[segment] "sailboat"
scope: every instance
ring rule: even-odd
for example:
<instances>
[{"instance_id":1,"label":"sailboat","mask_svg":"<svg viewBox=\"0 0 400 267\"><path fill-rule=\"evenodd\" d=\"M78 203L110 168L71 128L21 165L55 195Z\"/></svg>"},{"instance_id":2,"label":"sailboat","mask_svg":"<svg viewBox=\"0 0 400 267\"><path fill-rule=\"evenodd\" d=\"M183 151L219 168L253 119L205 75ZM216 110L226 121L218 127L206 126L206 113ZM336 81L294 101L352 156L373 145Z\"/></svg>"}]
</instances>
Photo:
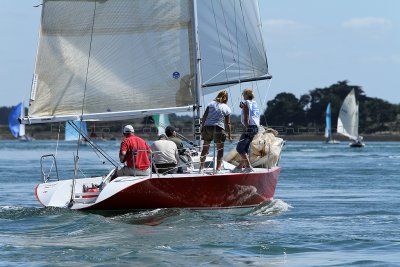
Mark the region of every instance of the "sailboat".
<instances>
[{"instance_id":1,"label":"sailboat","mask_svg":"<svg viewBox=\"0 0 400 267\"><path fill-rule=\"evenodd\" d=\"M85 121L82 121L76 120L74 121L70 121L66 122L65 127L65 141L76 141L79 139L84 140L84 137L79 133L82 132L83 132L86 137L87 135L87 126ZM78 129L79 129L79 131L75 130Z\"/></svg>"},{"instance_id":2,"label":"sailboat","mask_svg":"<svg viewBox=\"0 0 400 267\"><path fill-rule=\"evenodd\" d=\"M235 84L271 79L261 32L261 24L257 0L226 0L222 1L170 0L67 1L43 0L40 37L28 115L23 119L23 123L38 123L63 122L71 120L90 121L110 121L127 120L162 114L193 112L193 150L198 150L200 142L200 124L204 95L215 93ZM280 172L277 159L275 163L248 173L230 173L235 166L224 161L221 173L215 170L215 158L209 156L206 161L207 169L199 173L199 163L195 160L185 173L161 175L157 172L151 172L149 176L124 176L111 179L119 165L109 156L102 153L115 167L102 177L78 178L79 158L78 147L74 162L74 177L62 180L52 173L43 174L42 182L35 189L36 197L43 206L95 211L102 210L127 210L165 208L222 209L251 208L273 199Z\"/></svg>"},{"instance_id":3,"label":"sailboat","mask_svg":"<svg viewBox=\"0 0 400 267\"><path fill-rule=\"evenodd\" d=\"M363 138L359 134L359 107L356 101L355 92L353 88L345 98L340 110L338 119L337 128L337 133L347 137L351 140L350 147L363 147L365 144L362 142Z\"/></svg>"},{"instance_id":4,"label":"sailboat","mask_svg":"<svg viewBox=\"0 0 400 267\"><path fill-rule=\"evenodd\" d=\"M170 122L168 114L158 114L160 115L156 115L152 116L155 125L157 129L157 133L158 135L165 134L165 128L170 125Z\"/></svg>"},{"instance_id":5,"label":"sailboat","mask_svg":"<svg viewBox=\"0 0 400 267\"><path fill-rule=\"evenodd\" d=\"M19 122L19 119L25 117L25 109L24 104L25 103L21 102L20 103L12 108L9 114L8 121L8 123L10 131L14 137L21 141L30 141L34 139L26 134L25 129L25 125Z\"/></svg>"},{"instance_id":6,"label":"sailboat","mask_svg":"<svg viewBox=\"0 0 400 267\"><path fill-rule=\"evenodd\" d=\"M326 140L324 141L328 144L337 144L341 142L337 140L334 140L332 137L331 119L331 103L328 103L326 110L326 121L325 136Z\"/></svg>"}]
</instances>

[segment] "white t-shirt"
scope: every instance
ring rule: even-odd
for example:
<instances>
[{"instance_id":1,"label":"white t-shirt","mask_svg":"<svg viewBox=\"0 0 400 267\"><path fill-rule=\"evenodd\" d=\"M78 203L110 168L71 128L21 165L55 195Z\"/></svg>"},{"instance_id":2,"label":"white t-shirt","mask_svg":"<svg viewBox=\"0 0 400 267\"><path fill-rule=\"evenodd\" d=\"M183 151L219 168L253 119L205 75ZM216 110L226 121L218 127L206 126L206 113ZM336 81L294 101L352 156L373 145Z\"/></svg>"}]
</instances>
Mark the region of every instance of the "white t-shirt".
<instances>
[{"instance_id":1,"label":"white t-shirt","mask_svg":"<svg viewBox=\"0 0 400 267\"><path fill-rule=\"evenodd\" d=\"M173 141L169 140L156 140L150 147L152 151L153 159L155 164L165 164L172 163L177 164L179 160L178 150L176 145Z\"/></svg>"},{"instance_id":2,"label":"white t-shirt","mask_svg":"<svg viewBox=\"0 0 400 267\"><path fill-rule=\"evenodd\" d=\"M248 115L249 121L249 125L254 125L259 126L260 124L260 111L256 102L257 101L251 100L247 100L243 103L246 105L247 105L249 112L249 117ZM245 125L244 120L244 111L242 108L242 112L241 121L244 126Z\"/></svg>"},{"instance_id":3,"label":"white t-shirt","mask_svg":"<svg viewBox=\"0 0 400 267\"><path fill-rule=\"evenodd\" d=\"M214 100L208 104L208 112L206 120L204 124L204 126L218 126L222 128L223 129L225 129L225 117L231 114L231 110L228 105L224 103L220 103Z\"/></svg>"}]
</instances>

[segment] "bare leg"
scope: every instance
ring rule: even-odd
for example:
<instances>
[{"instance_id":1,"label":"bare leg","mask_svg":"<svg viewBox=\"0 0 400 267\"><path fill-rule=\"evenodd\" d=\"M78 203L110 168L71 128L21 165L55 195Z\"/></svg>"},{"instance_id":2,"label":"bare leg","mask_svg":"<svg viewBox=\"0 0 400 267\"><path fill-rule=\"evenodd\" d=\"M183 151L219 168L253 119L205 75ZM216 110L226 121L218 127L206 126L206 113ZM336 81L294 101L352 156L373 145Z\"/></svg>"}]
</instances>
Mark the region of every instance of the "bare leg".
<instances>
[{"instance_id":1,"label":"bare leg","mask_svg":"<svg viewBox=\"0 0 400 267\"><path fill-rule=\"evenodd\" d=\"M240 168L243 168L250 167L250 163L249 160L248 155L247 153L243 154L240 154L241 158L241 160L238 166L236 167Z\"/></svg>"},{"instance_id":2,"label":"bare leg","mask_svg":"<svg viewBox=\"0 0 400 267\"><path fill-rule=\"evenodd\" d=\"M211 141L204 141L201 154L200 159L200 170L204 169L204 163L208 154L208 153L210 146Z\"/></svg>"},{"instance_id":3,"label":"bare leg","mask_svg":"<svg viewBox=\"0 0 400 267\"><path fill-rule=\"evenodd\" d=\"M221 169L222 161L224 150L224 143L222 142L223 143L218 143L217 146L217 164L216 169L217 171Z\"/></svg>"},{"instance_id":4,"label":"bare leg","mask_svg":"<svg viewBox=\"0 0 400 267\"><path fill-rule=\"evenodd\" d=\"M250 167L250 162L247 152L244 156L244 167L246 168Z\"/></svg>"}]
</instances>

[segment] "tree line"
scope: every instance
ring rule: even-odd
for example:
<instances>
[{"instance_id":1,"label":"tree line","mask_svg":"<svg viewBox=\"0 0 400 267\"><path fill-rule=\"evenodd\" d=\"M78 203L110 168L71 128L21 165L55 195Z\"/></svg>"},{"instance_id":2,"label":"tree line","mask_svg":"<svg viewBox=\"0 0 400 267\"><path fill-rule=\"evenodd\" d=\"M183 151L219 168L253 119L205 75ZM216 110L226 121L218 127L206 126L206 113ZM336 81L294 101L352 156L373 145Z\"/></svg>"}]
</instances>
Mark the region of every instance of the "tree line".
<instances>
[{"instance_id":1,"label":"tree line","mask_svg":"<svg viewBox=\"0 0 400 267\"><path fill-rule=\"evenodd\" d=\"M328 87L310 90L308 94L304 94L298 99L293 94L287 93L280 93L272 100L267 103L267 108L264 113L265 119L269 125L274 125L298 127L317 127L321 128L325 127L325 120L326 108L329 102L331 103L331 116L332 128L336 128L339 112L344 99L351 90L355 89L356 98L359 105L359 124L360 132L365 133L373 133L386 131L390 131L398 126L397 118L400 113L400 105L392 104L387 101L377 98L372 98L367 96L360 86L354 85L350 85L346 81L340 81Z\"/></svg>"},{"instance_id":2,"label":"tree line","mask_svg":"<svg viewBox=\"0 0 400 267\"><path fill-rule=\"evenodd\" d=\"M356 94L356 98L359 104L359 111L360 133L373 133L387 131L399 128L398 118L400 113L400 104L392 104L387 101L377 98L372 98L367 96L360 86L356 85L349 85L345 79L325 88L317 88L309 91L308 94L301 95L299 99L294 95L290 93L280 93L273 99L267 102L267 108L263 113L261 119L261 123L266 126L281 126L297 128L304 127L308 127L325 128L325 116L326 108L329 102L331 103L331 114L332 128L336 128L337 120L340 108L344 99L353 88ZM175 127L182 128L191 128L193 118L190 116L179 116L175 114L170 114L170 121ZM8 116L12 107L0 107L0 125L8 125ZM240 116L236 115L232 115L232 123L240 123ZM140 123L146 125L152 124L151 119L145 118ZM119 130L121 126L121 122L115 123L115 128ZM112 123L108 122L110 127Z\"/></svg>"}]
</instances>

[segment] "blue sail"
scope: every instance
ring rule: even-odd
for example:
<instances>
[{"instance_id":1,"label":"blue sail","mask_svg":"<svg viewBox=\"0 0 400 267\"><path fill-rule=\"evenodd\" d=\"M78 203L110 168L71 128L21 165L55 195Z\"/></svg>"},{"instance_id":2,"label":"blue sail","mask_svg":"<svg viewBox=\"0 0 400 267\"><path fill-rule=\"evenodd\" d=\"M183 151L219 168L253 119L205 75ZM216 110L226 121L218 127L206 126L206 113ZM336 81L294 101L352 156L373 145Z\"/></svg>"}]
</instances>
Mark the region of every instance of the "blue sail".
<instances>
[{"instance_id":1,"label":"blue sail","mask_svg":"<svg viewBox=\"0 0 400 267\"><path fill-rule=\"evenodd\" d=\"M17 138L20 136L20 123L18 120L18 119L21 115L21 111L23 107L23 103L21 102L16 106L12 108L9 114L8 121L9 128L13 136Z\"/></svg>"},{"instance_id":2,"label":"blue sail","mask_svg":"<svg viewBox=\"0 0 400 267\"><path fill-rule=\"evenodd\" d=\"M65 126L65 141L73 141L78 140L79 136L79 133L71 126L69 122L67 122ZM82 126L80 120L77 120L73 121L74 125L84 133L87 135L87 126L85 121L82 122ZM83 138L81 135L80 138Z\"/></svg>"},{"instance_id":3,"label":"blue sail","mask_svg":"<svg viewBox=\"0 0 400 267\"><path fill-rule=\"evenodd\" d=\"M326 109L326 125L325 132L325 136L329 141L331 138L331 105L329 102Z\"/></svg>"}]
</instances>

